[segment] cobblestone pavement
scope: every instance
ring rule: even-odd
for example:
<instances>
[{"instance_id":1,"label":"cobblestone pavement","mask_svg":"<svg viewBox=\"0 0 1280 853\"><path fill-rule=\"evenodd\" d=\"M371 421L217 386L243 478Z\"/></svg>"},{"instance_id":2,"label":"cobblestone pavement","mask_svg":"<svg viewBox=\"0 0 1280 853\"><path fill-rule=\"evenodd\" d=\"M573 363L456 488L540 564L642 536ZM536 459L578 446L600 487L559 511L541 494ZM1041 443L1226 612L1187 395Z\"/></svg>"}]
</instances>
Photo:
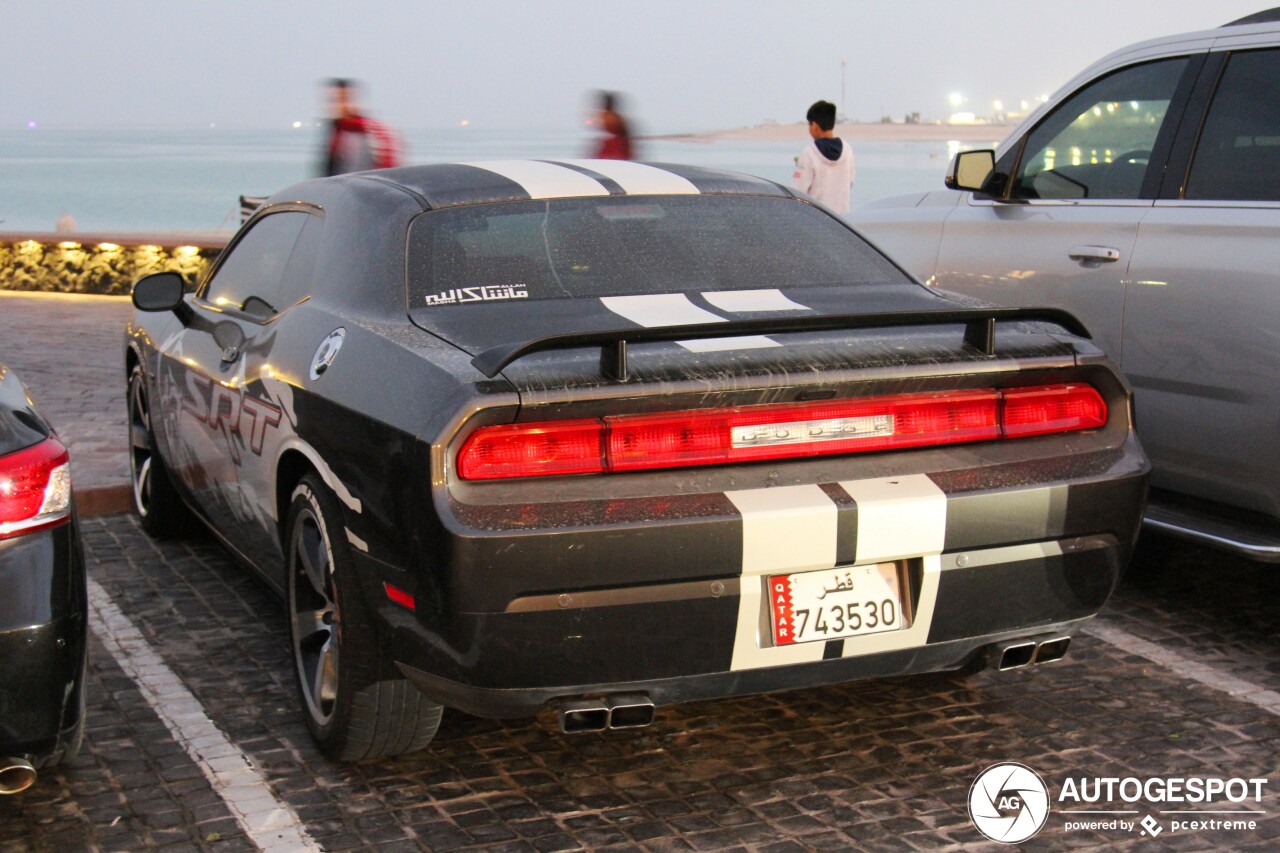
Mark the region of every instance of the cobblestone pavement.
<instances>
[{"instance_id":1,"label":"cobblestone pavement","mask_svg":"<svg viewBox=\"0 0 1280 853\"><path fill-rule=\"evenodd\" d=\"M1018 761L1038 771L1055 797L1069 779L1189 777L1268 778L1262 802L1214 806L1261 814L1206 815L1209 806L1055 802L1046 826L1024 849L1276 850L1280 844L1280 567L1260 566L1159 537L1145 540L1122 589L1062 662L1019 672L904 678L661 709L652 728L606 735L561 735L550 718L494 722L450 712L428 750L399 760L338 765L319 757L296 710L281 604L260 582L232 563L208 538L152 543L127 515L86 519L85 540L95 594L86 744L74 763L42 772L37 785L22 795L0 798L0 851L283 850L914 850L1007 849L983 840L965 808L975 775L995 762ZM126 299L0 295L0 362L15 367L72 448L77 487L120 489L127 483L120 334L129 307ZM1134 823L1149 814L1161 822L1158 837L1118 829L1068 830L1068 822L1121 819ZM1253 830L1178 830L1173 819L1254 819ZM1088 809L1127 810L1120 816L1079 814Z\"/></svg>"},{"instance_id":2,"label":"cobblestone pavement","mask_svg":"<svg viewBox=\"0 0 1280 853\"><path fill-rule=\"evenodd\" d=\"M129 476L126 438L125 377L123 363L123 329L133 307L127 297L56 294L27 294L0 290L0 364L14 369L34 397L40 409L74 450L72 457L73 482L77 490L127 485Z\"/></svg>"},{"instance_id":3,"label":"cobblestone pavement","mask_svg":"<svg viewBox=\"0 0 1280 853\"><path fill-rule=\"evenodd\" d=\"M984 841L969 821L965 804L976 773L996 762L1017 761L1036 769L1055 792L1068 777L1216 776L1270 779L1261 804L1254 831L1164 832L1154 840L1135 831L1067 831L1068 807L1057 803L1047 825L1025 849L1275 850L1280 844L1280 716L1253 700L1280 685L1276 569L1238 561L1167 540L1151 540L1098 627L1172 646L1181 660L1200 664L1199 680L1087 634L1076 638L1065 661L1026 671L904 678L661 709L654 727L605 735L561 735L549 717L495 723L448 712L436 741L424 752L400 760L337 765L318 756L295 709L282 608L266 587L235 565L207 538L154 543L126 515L89 520L84 533L93 577L262 778L317 848L325 850L905 850L1004 849ZM231 810L101 642L101 627L91 650L89 728L83 753L69 766L44 772L36 786L21 796L0 798L0 851L255 849ZM1151 806L1118 804L1091 807L1140 809L1129 821L1155 812ZM1221 685L1254 688L1231 695Z\"/></svg>"}]
</instances>

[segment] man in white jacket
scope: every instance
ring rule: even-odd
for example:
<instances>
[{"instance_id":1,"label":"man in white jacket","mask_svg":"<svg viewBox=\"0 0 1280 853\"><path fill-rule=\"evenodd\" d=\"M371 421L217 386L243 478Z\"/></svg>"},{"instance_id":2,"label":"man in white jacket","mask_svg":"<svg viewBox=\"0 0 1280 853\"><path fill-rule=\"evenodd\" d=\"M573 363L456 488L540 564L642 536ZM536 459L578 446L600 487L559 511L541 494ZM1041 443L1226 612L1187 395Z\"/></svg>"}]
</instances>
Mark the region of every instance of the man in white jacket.
<instances>
[{"instance_id":1,"label":"man in white jacket","mask_svg":"<svg viewBox=\"0 0 1280 853\"><path fill-rule=\"evenodd\" d=\"M832 102L819 100L808 109L807 117L812 143L806 146L796 160L796 170L793 176L793 187L813 197L837 213L844 214L849 210L851 189L855 176L854 156L850 144L834 135L836 108Z\"/></svg>"}]
</instances>

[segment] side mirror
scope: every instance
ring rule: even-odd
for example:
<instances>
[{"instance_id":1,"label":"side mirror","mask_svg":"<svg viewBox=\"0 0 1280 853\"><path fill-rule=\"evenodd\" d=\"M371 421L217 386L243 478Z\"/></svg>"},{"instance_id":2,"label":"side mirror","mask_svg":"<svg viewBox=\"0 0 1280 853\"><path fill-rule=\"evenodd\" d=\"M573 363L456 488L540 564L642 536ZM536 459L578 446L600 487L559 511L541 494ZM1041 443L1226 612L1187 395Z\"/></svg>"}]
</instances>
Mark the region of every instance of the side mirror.
<instances>
[{"instance_id":1,"label":"side mirror","mask_svg":"<svg viewBox=\"0 0 1280 853\"><path fill-rule=\"evenodd\" d=\"M148 275L135 282L132 291L132 302L139 310L149 312L174 311L182 302L184 291L184 279L180 274L173 272L162 272Z\"/></svg>"},{"instance_id":2,"label":"side mirror","mask_svg":"<svg viewBox=\"0 0 1280 853\"><path fill-rule=\"evenodd\" d=\"M983 192L995 170L995 151L984 149L980 150L965 151L957 153L952 160L945 178L945 186L950 189Z\"/></svg>"}]
</instances>

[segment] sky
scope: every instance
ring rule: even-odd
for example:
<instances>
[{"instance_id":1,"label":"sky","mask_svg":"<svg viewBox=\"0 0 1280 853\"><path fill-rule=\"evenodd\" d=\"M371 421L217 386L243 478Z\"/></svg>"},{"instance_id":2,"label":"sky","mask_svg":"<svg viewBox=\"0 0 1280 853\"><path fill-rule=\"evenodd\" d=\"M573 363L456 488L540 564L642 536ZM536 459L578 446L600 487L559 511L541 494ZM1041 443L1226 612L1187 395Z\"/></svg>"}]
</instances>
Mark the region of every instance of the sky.
<instances>
[{"instance_id":1,"label":"sky","mask_svg":"<svg viewBox=\"0 0 1280 853\"><path fill-rule=\"evenodd\" d=\"M625 92L625 110L642 132L698 131L802 120L808 105L821 97L837 103L852 120L871 121L918 112L925 121L962 110L989 115L996 100L1007 108L1049 94L1103 54L1143 39L1218 26L1267 7L1267 0L1073 0L1051 3L1022 0L558 0L403 0L164 0L3 0L7 34L0 62L6 84L0 95L0 128L202 126L273 128L314 121L324 113L319 81L337 75L361 80L367 112L404 129L468 126L495 129L560 130L582 126L595 89Z\"/></svg>"}]
</instances>

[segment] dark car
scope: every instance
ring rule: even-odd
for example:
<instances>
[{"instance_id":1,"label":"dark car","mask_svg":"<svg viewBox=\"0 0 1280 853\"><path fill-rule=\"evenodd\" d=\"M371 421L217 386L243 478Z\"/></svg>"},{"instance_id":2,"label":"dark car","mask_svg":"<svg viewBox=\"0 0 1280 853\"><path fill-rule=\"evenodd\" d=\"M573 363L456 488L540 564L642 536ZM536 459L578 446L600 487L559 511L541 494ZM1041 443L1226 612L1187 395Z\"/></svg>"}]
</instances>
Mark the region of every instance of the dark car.
<instances>
[{"instance_id":1,"label":"dark car","mask_svg":"<svg viewBox=\"0 0 1280 853\"><path fill-rule=\"evenodd\" d=\"M68 452L36 409L16 375L0 364L0 794L15 794L34 783L37 769L73 759L80 747L84 718L84 676L87 624L86 578L78 527L73 510Z\"/></svg>"},{"instance_id":2,"label":"dark car","mask_svg":"<svg viewBox=\"0 0 1280 853\"><path fill-rule=\"evenodd\" d=\"M188 509L284 596L304 718L326 755L347 759L404 752L427 744L445 706L488 717L531 715L551 703L567 731L645 726L661 704L975 665L989 659L1004 669L1061 658L1071 635L1104 604L1128 560L1141 515L1148 465L1132 432L1129 389L1071 315L1056 310L973 308L917 284L836 217L773 182L707 169L607 161L507 162L412 167L306 182L277 193L242 229L193 295L170 273L139 280L126 337L136 491L143 527L160 536L178 530Z\"/></svg>"}]
</instances>

